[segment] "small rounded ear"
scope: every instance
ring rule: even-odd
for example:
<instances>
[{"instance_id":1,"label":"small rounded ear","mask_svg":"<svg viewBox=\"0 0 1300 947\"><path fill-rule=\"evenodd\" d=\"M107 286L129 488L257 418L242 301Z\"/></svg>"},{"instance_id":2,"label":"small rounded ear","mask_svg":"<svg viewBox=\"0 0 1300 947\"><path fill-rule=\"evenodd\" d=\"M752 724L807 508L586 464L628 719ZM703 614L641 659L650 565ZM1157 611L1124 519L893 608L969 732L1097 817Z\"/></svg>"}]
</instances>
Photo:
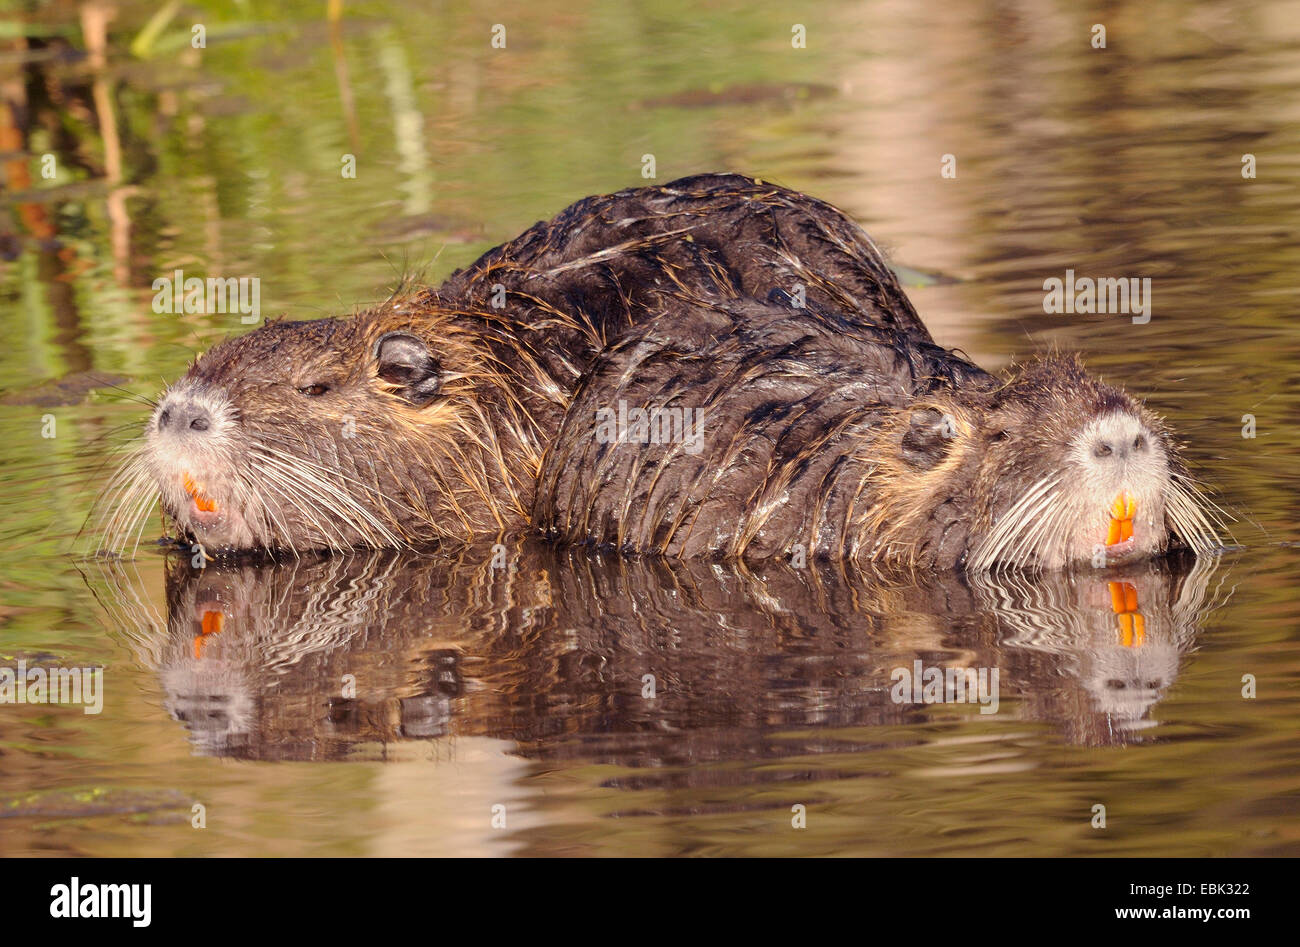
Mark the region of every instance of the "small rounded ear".
<instances>
[{"instance_id":1,"label":"small rounded ear","mask_svg":"<svg viewBox=\"0 0 1300 947\"><path fill-rule=\"evenodd\" d=\"M903 434L900 445L903 459L917 468L928 469L943 461L958 434L955 419L951 416L929 408L915 411L910 415L908 428Z\"/></svg>"},{"instance_id":2,"label":"small rounded ear","mask_svg":"<svg viewBox=\"0 0 1300 947\"><path fill-rule=\"evenodd\" d=\"M423 406L436 398L440 389L441 371L439 363L431 356L425 343L414 335L404 332L390 332L379 338L375 345L374 354L378 376L388 382L399 387L397 394L413 404Z\"/></svg>"}]
</instances>

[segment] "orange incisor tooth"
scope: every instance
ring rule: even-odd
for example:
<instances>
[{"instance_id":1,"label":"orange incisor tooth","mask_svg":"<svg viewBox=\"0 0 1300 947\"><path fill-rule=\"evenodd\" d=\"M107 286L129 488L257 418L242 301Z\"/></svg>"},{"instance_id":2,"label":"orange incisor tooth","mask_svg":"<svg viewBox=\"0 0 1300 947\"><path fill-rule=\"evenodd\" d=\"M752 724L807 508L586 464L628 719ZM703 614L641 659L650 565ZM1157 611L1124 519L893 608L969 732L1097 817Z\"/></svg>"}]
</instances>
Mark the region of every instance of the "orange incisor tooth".
<instances>
[{"instance_id":1,"label":"orange incisor tooth","mask_svg":"<svg viewBox=\"0 0 1300 947\"><path fill-rule=\"evenodd\" d=\"M1131 520L1135 515L1137 506L1135 498L1126 491L1121 491L1113 503L1111 509L1111 514L1113 518L1120 520Z\"/></svg>"},{"instance_id":2,"label":"orange incisor tooth","mask_svg":"<svg viewBox=\"0 0 1300 947\"><path fill-rule=\"evenodd\" d=\"M1126 491L1121 491L1114 501L1110 510L1111 516L1109 524L1106 544L1111 545L1131 539L1133 535L1133 518L1136 514L1137 504L1135 498Z\"/></svg>"},{"instance_id":3,"label":"orange incisor tooth","mask_svg":"<svg viewBox=\"0 0 1300 947\"><path fill-rule=\"evenodd\" d=\"M214 512L218 509L216 502L203 494L195 480L187 473L183 473L183 485L187 493L194 501L197 509L206 512Z\"/></svg>"}]
</instances>

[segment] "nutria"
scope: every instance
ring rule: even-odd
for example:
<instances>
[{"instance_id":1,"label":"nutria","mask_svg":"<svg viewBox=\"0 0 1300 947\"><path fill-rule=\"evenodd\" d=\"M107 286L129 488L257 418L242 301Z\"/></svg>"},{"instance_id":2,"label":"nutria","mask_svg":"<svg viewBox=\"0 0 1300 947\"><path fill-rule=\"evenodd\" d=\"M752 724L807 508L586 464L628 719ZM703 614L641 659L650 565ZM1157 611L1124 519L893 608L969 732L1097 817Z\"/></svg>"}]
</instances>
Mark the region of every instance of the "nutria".
<instances>
[{"instance_id":1,"label":"nutria","mask_svg":"<svg viewBox=\"0 0 1300 947\"><path fill-rule=\"evenodd\" d=\"M760 557L801 553L947 569L961 563L976 571L1002 564L1054 568L1085 559L1107 564L1164 551L1171 530L1200 550L1215 541L1165 427L1130 396L1089 376L1073 356L1049 356L1012 369L1004 380L985 375L957 355L877 327L846 337L835 316L811 305L800 308L741 302L688 306L673 300L673 331L663 334L666 309L610 347L590 370L545 458L533 520L564 540L590 539L671 556ZM643 424L603 429L592 420L609 404ZM672 437L678 414L703 428Z\"/></svg>"},{"instance_id":2,"label":"nutria","mask_svg":"<svg viewBox=\"0 0 1300 947\"><path fill-rule=\"evenodd\" d=\"M734 175L708 175L584 200L487 254L436 289L402 293L353 317L274 323L210 349L160 399L141 444L108 488L110 545L137 534L156 489L182 537L209 551L406 546L534 530L560 542L605 544L629 552L722 557L812 556L939 568L1058 567L1086 559L1101 564L1159 553L1178 543L1202 552L1217 545L1213 512L1192 485L1169 431L1132 397L1091 377L1070 357L1039 358L998 378L934 343L870 238L834 207L783 188Z\"/></svg>"}]
</instances>

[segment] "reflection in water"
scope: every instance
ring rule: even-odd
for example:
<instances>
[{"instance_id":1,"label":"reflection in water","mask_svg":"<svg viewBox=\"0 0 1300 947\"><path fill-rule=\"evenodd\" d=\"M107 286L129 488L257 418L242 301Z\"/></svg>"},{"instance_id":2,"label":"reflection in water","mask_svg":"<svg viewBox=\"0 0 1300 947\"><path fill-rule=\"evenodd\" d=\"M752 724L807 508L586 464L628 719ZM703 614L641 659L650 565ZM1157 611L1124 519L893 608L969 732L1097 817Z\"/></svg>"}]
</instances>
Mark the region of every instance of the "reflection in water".
<instances>
[{"instance_id":1,"label":"reflection in water","mask_svg":"<svg viewBox=\"0 0 1300 947\"><path fill-rule=\"evenodd\" d=\"M1053 672L1074 683L1073 688L1056 690L1028 685L1021 689L1030 717L1059 720L1073 742L1114 743L1134 739L1134 732L1155 725L1148 712L1166 694L1178 674L1181 658L1190 649L1208 611L1224 603L1219 598L1224 578L1210 586L1218 561L1207 558L1192 560L1189 571L1177 572L1166 564L1146 563L1117 578L1082 576L1073 581L1064 576L1037 579L1014 575L976 579L981 607L997 614L1004 656L1019 652L1019 658L1005 658L1014 668L1027 659L1035 663L1022 676L1029 682Z\"/></svg>"},{"instance_id":2,"label":"reflection in water","mask_svg":"<svg viewBox=\"0 0 1300 947\"><path fill-rule=\"evenodd\" d=\"M152 612L123 564L103 564L92 583L140 662L157 672L170 713L185 724L198 754L256 759L388 758L396 743L470 734L513 740L523 754L542 758L589 758L632 766L759 756L773 731L906 724L957 712L970 720L1029 719L1051 722L1076 744L1116 744L1140 740L1155 704L1168 692L1207 612L1223 595L1215 560L1137 564L1121 572L967 577L959 574L916 577L909 583L771 563L757 572L700 562L610 561L523 542L501 556L479 547L455 559L423 558L389 552L263 564L211 564L196 571L184 557L168 560L166 621ZM925 668L998 669L1001 693L996 716L982 717L977 707L894 701L890 692L896 669L912 669L919 660ZM884 730L872 736L871 747L914 742ZM801 747L783 741L785 752L818 752L817 736L807 735Z\"/></svg>"}]
</instances>

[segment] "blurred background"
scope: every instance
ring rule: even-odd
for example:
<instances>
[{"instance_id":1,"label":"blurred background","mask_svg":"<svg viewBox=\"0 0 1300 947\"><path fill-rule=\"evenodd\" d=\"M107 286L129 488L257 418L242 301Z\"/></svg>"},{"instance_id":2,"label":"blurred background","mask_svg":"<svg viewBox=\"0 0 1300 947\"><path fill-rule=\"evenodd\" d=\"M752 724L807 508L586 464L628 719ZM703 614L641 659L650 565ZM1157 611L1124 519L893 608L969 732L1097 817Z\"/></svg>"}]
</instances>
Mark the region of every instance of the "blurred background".
<instances>
[{"instance_id":1,"label":"blurred background","mask_svg":"<svg viewBox=\"0 0 1300 947\"><path fill-rule=\"evenodd\" d=\"M68 708L0 708L0 851L110 854L507 852L566 853L801 853L801 843L755 831L754 811L788 824L788 799L771 797L771 771L829 792L838 819L817 850L853 854L1114 852L1087 823L1086 810L1101 788L1145 801L1118 850L1138 854L1297 853L1296 681L1300 333L1294 318L1300 286L1300 4L1293 2L802 2L496 3L474 2L0 2L0 659L105 664L112 685L102 719ZM308 318L345 313L384 297L404 274L433 282L584 195L643 184L650 155L656 182L711 169L744 172L825 198L861 222L890 256L935 339L993 369L1055 344L1080 350L1092 368L1144 398L1187 440L1195 471L1237 516L1234 552L1208 595L1228 602L1211 617L1172 617L1174 662L1196 659L1138 715L1165 721L1138 741L1103 739L1107 710L1091 705L1087 726L1062 725L1063 711L998 718L826 719L764 678L753 715L738 723L682 705L659 728L710 720L716 777L684 775L685 797L666 804L663 785L625 778L664 759L632 739L615 753L523 753L515 731L483 718L448 745L449 724L399 766L367 759L321 769L300 749L228 765L176 717L175 683L135 640L150 609L165 636L169 597L161 554L144 550L130 581L88 579L77 537L114 444L140 430L150 397L215 340L244 329L237 315L155 313L153 280L173 276L258 278L263 315ZM1081 276L1151 278L1152 321L1139 326L1123 315L1045 315L1043 281L1069 269ZM922 617L936 654L995 645L953 644L940 595L909 604L876 595L869 620ZM528 833L488 832L466 808L497 792L537 814ZM832 725L868 728L847 741L771 750L774 731ZM189 800L202 795L242 814L200 834L189 828ZM733 622L767 628L811 594L791 589ZM568 732L591 736L611 721L524 703L513 711L569 721ZM1240 700L1241 674L1270 675L1257 703ZM793 630L773 649L795 663L807 659ZM490 627L519 630L512 599ZM151 605L122 620L121 595ZM698 628L718 619L701 592ZM846 645L836 637L817 658L833 662ZM915 751L863 756L877 742ZM533 581L557 565L529 558ZM644 815L611 829L610 812ZM481 669L489 651L461 643ZM265 700L279 684L252 687Z\"/></svg>"}]
</instances>

